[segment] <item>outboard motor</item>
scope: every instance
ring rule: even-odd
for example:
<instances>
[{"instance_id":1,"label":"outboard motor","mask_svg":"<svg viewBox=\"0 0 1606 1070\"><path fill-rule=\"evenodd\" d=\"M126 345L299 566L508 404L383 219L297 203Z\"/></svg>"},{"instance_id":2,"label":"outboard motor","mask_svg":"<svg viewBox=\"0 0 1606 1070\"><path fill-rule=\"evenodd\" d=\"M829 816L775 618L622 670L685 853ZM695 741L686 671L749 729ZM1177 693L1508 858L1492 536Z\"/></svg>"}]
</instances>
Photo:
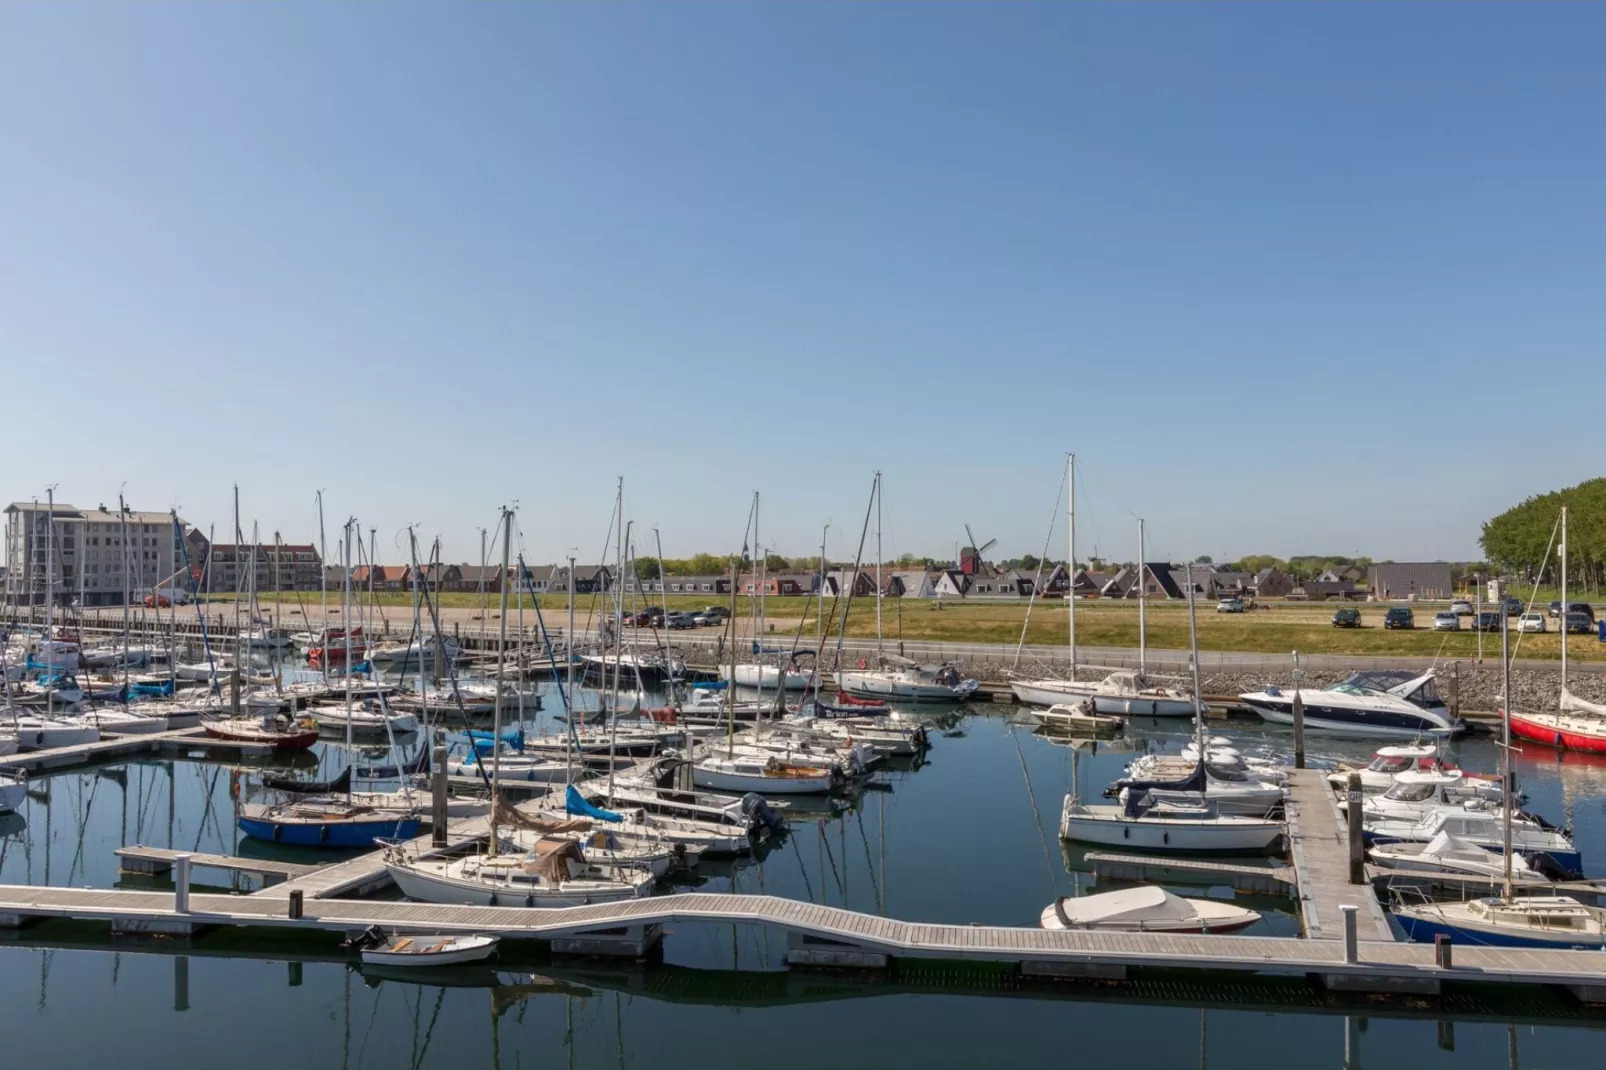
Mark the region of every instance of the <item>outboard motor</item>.
<instances>
[{"instance_id":1,"label":"outboard motor","mask_svg":"<svg viewBox=\"0 0 1606 1070\"><path fill-rule=\"evenodd\" d=\"M787 827L787 822L783 817L773 811L762 797L755 793L747 793L742 797L740 805L742 814L765 829L780 830Z\"/></svg>"}]
</instances>

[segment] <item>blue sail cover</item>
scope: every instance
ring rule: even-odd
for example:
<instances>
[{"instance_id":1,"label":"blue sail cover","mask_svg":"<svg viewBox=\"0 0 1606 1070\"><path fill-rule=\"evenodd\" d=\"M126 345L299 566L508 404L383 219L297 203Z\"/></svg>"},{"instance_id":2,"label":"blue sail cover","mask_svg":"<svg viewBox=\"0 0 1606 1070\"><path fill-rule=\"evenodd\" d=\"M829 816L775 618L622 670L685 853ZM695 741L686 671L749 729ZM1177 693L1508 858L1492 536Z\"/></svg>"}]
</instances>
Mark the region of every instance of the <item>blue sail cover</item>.
<instances>
[{"instance_id":1,"label":"blue sail cover","mask_svg":"<svg viewBox=\"0 0 1606 1070\"><path fill-rule=\"evenodd\" d=\"M718 691L726 689L728 685L728 681L693 681L690 686L693 690L713 690Z\"/></svg>"},{"instance_id":2,"label":"blue sail cover","mask_svg":"<svg viewBox=\"0 0 1606 1070\"><path fill-rule=\"evenodd\" d=\"M569 785L566 791L566 797L565 808L568 813L581 815L615 823L623 821L622 815L598 808L586 800L573 785Z\"/></svg>"},{"instance_id":3,"label":"blue sail cover","mask_svg":"<svg viewBox=\"0 0 1606 1070\"><path fill-rule=\"evenodd\" d=\"M130 683L128 692L133 696L167 696L173 694L174 684L172 680L159 683Z\"/></svg>"}]
</instances>

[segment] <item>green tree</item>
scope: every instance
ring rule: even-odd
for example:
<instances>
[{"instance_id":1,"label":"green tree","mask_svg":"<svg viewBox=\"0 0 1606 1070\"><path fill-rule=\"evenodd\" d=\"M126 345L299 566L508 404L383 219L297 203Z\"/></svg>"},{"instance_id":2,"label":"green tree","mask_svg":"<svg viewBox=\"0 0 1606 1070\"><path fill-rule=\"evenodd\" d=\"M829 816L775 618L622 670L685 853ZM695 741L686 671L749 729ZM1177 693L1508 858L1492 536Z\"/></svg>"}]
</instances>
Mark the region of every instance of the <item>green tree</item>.
<instances>
[{"instance_id":1,"label":"green tree","mask_svg":"<svg viewBox=\"0 0 1606 1070\"><path fill-rule=\"evenodd\" d=\"M637 574L644 580L656 580L661 574L661 565L659 559L650 556L634 558L634 563Z\"/></svg>"}]
</instances>

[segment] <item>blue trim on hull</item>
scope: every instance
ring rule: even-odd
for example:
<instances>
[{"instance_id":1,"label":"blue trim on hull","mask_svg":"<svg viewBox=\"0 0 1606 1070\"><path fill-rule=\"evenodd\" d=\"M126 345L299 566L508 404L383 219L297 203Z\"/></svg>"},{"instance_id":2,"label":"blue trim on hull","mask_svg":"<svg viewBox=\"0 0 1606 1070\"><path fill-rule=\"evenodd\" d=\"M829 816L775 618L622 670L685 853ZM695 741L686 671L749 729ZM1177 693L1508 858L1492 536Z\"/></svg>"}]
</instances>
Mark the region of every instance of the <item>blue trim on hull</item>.
<instances>
[{"instance_id":1,"label":"blue trim on hull","mask_svg":"<svg viewBox=\"0 0 1606 1070\"><path fill-rule=\"evenodd\" d=\"M1581 873L1582 863L1581 854L1578 850L1566 851L1523 850L1519 848L1514 852L1532 863L1542 859L1548 860L1563 870L1575 873ZM1411 840L1395 836L1381 836L1368 830L1363 830L1363 843L1368 846L1386 845L1401 843L1424 843L1428 841ZM1501 849L1473 841L1469 841L1489 852L1498 856Z\"/></svg>"},{"instance_id":2,"label":"blue trim on hull","mask_svg":"<svg viewBox=\"0 0 1606 1070\"><path fill-rule=\"evenodd\" d=\"M299 823L282 824L267 820L243 817L238 820L238 828L251 838L267 842L296 846L325 847L374 847L376 838L393 839L412 839L420 834L422 822L416 818L396 818L315 824Z\"/></svg>"},{"instance_id":3,"label":"blue trim on hull","mask_svg":"<svg viewBox=\"0 0 1606 1070\"><path fill-rule=\"evenodd\" d=\"M1431 943L1437 935L1447 935L1455 942L1472 946L1528 948L1601 950L1603 945L1602 941L1571 943L1561 940L1541 940L1515 933L1491 932L1420 919L1395 912L1393 919L1412 942Z\"/></svg>"},{"instance_id":4,"label":"blue trim on hull","mask_svg":"<svg viewBox=\"0 0 1606 1070\"><path fill-rule=\"evenodd\" d=\"M1408 733L1463 733L1467 727L1465 723L1449 716L1447 709L1441 716L1425 710L1420 714L1397 711L1363 710L1346 707L1328 707L1317 704L1305 705L1304 714L1306 726L1313 730L1328 729L1338 731L1356 729ZM1292 719L1292 701L1271 701L1242 698L1243 704L1264 717L1268 714L1281 718Z\"/></svg>"}]
</instances>

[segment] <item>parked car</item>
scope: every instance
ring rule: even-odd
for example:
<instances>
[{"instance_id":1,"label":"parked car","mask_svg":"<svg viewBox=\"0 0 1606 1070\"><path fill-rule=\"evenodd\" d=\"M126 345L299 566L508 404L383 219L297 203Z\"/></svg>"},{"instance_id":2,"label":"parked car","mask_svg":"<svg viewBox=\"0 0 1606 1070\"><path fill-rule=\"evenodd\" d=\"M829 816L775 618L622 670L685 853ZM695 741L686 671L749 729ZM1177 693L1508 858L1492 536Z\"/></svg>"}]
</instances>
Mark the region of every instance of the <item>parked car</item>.
<instances>
[{"instance_id":1,"label":"parked car","mask_svg":"<svg viewBox=\"0 0 1606 1070\"><path fill-rule=\"evenodd\" d=\"M1497 611L1485 611L1478 615L1474 630L1486 632L1500 632L1504 616Z\"/></svg>"},{"instance_id":2,"label":"parked car","mask_svg":"<svg viewBox=\"0 0 1606 1070\"><path fill-rule=\"evenodd\" d=\"M693 615L682 612L670 612L664 618L665 627L672 630L690 629L696 627Z\"/></svg>"},{"instance_id":3,"label":"parked car","mask_svg":"<svg viewBox=\"0 0 1606 1070\"><path fill-rule=\"evenodd\" d=\"M1457 616L1471 616L1475 613L1472 603L1468 600L1460 599L1452 601L1450 608L1450 612Z\"/></svg>"},{"instance_id":4,"label":"parked car","mask_svg":"<svg viewBox=\"0 0 1606 1070\"><path fill-rule=\"evenodd\" d=\"M1238 597L1230 597L1219 600L1216 610L1219 613L1241 613L1245 612L1245 605L1242 599Z\"/></svg>"},{"instance_id":5,"label":"parked car","mask_svg":"<svg viewBox=\"0 0 1606 1070\"><path fill-rule=\"evenodd\" d=\"M1545 615L1539 612L1529 612L1521 614L1517 622L1517 632L1544 633L1547 629Z\"/></svg>"},{"instance_id":6,"label":"parked car","mask_svg":"<svg viewBox=\"0 0 1606 1070\"><path fill-rule=\"evenodd\" d=\"M1584 613L1569 610L1565 623L1565 629L1568 633L1577 634L1588 634L1594 631L1595 623L1592 617Z\"/></svg>"},{"instance_id":7,"label":"parked car","mask_svg":"<svg viewBox=\"0 0 1606 1070\"><path fill-rule=\"evenodd\" d=\"M1550 602L1547 610L1548 614L1551 618L1556 618L1560 617L1562 604L1559 599Z\"/></svg>"},{"instance_id":8,"label":"parked car","mask_svg":"<svg viewBox=\"0 0 1606 1070\"><path fill-rule=\"evenodd\" d=\"M1434 631L1460 631L1460 617L1452 611L1440 611L1434 615L1432 627Z\"/></svg>"},{"instance_id":9,"label":"parked car","mask_svg":"<svg viewBox=\"0 0 1606 1070\"><path fill-rule=\"evenodd\" d=\"M664 616L664 608L655 606L645 608L628 618L629 622L639 627L654 627L662 625Z\"/></svg>"},{"instance_id":10,"label":"parked car","mask_svg":"<svg viewBox=\"0 0 1606 1070\"><path fill-rule=\"evenodd\" d=\"M1357 628L1362 626L1362 618L1359 610L1352 607L1338 608L1333 615L1331 624L1335 627L1342 627Z\"/></svg>"},{"instance_id":11,"label":"parked car","mask_svg":"<svg viewBox=\"0 0 1606 1070\"><path fill-rule=\"evenodd\" d=\"M1385 616L1384 623L1384 629L1414 629L1414 613L1409 607L1395 606L1388 609Z\"/></svg>"},{"instance_id":12,"label":"parked car","mask_svg":"<svg viewBox=\"0 0 1606 1070\"><path fill-rule=\"evenodd\" d=\"M146 595L143 601L143 605L148 608L169 608L172 604L169 598L163 595L152 594Z\"/></svg>"},{"instance_id":13,"label":"parked car","mask_svg":"<svg viewBox=\"0 0 1606 1070\"><path fill-rule=\"evenodd\" d=\"M1523 613L1523 602L1518 597L1507 595L1504 600L1504 607L1506 616L1514 616Z\"/></svg>"},{"instance_id":14,"label":"parked car","mask_svg":"<svg viewBox=\"0 0 1606 1070\"><path fill-rule=\"evenodd\" d=\"M1567 609L1569 614L1576 613L1580 613L1586 616L1591 621L1595 621L1595 615L1592 605L1586 602L1569 602Z\"/></svg>"},{"instance_id":15,"label":"parked car","mask_svg":"<svg viewBox=\"0 0 1606 1070\"><path fill-rule=\"evenodd\" d=\"M729 618L730 614L727 608L720 606L709 606L694 615L694 620L699 626L723 624Z\"/></svg>"}]
</instances>

